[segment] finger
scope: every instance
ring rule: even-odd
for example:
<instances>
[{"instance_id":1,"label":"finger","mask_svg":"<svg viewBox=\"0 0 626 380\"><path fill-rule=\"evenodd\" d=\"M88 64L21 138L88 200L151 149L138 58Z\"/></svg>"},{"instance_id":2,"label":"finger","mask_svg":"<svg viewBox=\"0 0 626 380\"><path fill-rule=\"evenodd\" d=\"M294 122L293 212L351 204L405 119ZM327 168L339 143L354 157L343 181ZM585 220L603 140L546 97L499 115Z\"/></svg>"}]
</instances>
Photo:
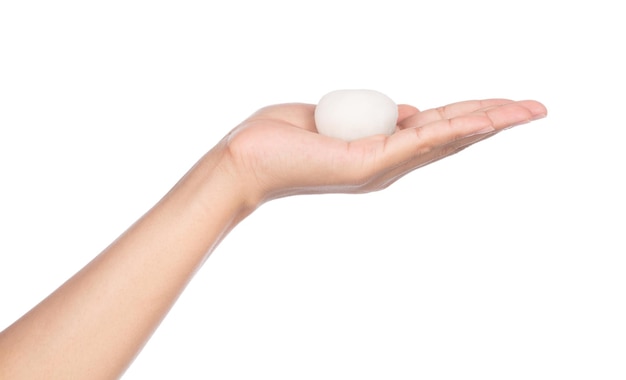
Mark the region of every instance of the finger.
<instances>
[{"instance_id":1,"label":"finger","mask_svg":"<svg viewBox=\"0 0 626 380\"><path fill-rule=\"evenodd\" d=\"M422 155L458 140L475 135L479 135L501 130L509 126L530 121L545 116L548 112L541 103L534 101L511 102L498 106L493 106L483 111L475 111L471 113L449 119L441 119L420 127L403 129L388 137L383 144L381 154L378 156L383 166L392 167L405 163L420 155Z\"/></svg>"},{"instance_id":2,"label":"finger","mask_svg":"<svg viewBox=\"0 0 626 380\"><path fill-rule=\"evenodd\" d=\"M514 101L507 99L488 99L484 100L473 100L460 102L424 111L421 112L403 120L399 127L402 129L412 127L418 127L430 123L441 120L449 119L471 113L481 109L512 103Z\"/></svg>"},{"instance_id":3,"label":"finger","mask_svg":"<svg viewBox=\"0 0 626 380\"><path fill-rule=\"evenodd\" d=\"M510 126L531 121L544 116L548 113L545 108L541 103L534 101L520 101L489 107L467 114L449 119L439 120L414 129L424 144L431 147L442 146L465 137L471 136L488 132L501 130Z\"/></svg>"},{"instance_id":4,"label":"finger","mask_svg":"<svg viewBox=\"0 0 626 380\"><path fill-rule=\"evenodd\" d=\"M437 161L441 159L457 153L474 144L493 136L512 124L522 123L543 117L548 114L545 106L538 102L534 101L522 101L515 104L511 104L506 107L493 106L478 112L483 112L489 115L494 129L483 133L469 134L456 140L454 139L447 144L439 146L400 164L388 171L382 174L377 178L373 179L373 186L380 189L387 187L408 173L419 168Z\"/></svg>"},{"instance_id":5,"label":"finger","mask_svg":"<svg viewBox=\"0 0 626 380\"><path fill-rule=\"evenodd\" d=\"M397 124L401 124L406 119L411 117L420 112L417 108L410 105L403 104L399 104L401 105L398 105L398 119Z\"/></svg>"},{"instance_id":6,"label":"finger","mask_svg":"<svg viewBox=\"0 0 626 380\"><path fill-rule=\"evenodd\" d=\"M539 102L531 100L525 100L516 102L503 106L494 106L477 111L474 113L483 113L491 119L496 130L501 130L511 126L529 122L547 116L547 110L545 106Z\"/></svg>"}]
</instances>

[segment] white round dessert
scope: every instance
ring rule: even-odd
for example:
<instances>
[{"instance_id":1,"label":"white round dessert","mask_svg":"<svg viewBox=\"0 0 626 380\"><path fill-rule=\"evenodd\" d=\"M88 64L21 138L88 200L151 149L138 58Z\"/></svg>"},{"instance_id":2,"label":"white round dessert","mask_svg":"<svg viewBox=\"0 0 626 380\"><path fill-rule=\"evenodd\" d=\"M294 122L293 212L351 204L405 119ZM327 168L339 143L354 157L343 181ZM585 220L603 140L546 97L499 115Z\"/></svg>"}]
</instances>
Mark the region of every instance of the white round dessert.
<instances>
[{"instance_id":1,"label":"white round dessert","mask_svg":"<svg viewBox=\"0 0 626 380\"><path fill-rule=\"evenodd\" d=\"M349 141L380 134L389 135L395 131L398 115L398 108L394 101L380 92L372 90L357 90L346 89L331 92L322 97L316 107L314 116L317 129L320 134Z\"/></svg>"}]
</instances>

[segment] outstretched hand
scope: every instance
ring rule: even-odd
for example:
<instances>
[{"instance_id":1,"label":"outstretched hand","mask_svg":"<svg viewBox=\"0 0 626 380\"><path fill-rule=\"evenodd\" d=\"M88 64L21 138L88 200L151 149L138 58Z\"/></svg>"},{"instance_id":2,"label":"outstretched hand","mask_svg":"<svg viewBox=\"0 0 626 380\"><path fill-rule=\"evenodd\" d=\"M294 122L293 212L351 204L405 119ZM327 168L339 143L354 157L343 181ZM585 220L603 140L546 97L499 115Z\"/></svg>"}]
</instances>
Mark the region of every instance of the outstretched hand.
<instances>
[{"instance_id":1,"label":"outstretched hand","mask_svg":"<svg viewBox=\"0 0 626 380\"><path fill-rule=\"evenodd\" d=\"M22 379L49 378L118 378L136 356L208 255L233 227L264 201L292 194L331 192L367 192L384 188L412 170L459 151L508 127L545 116L547 111L543 105L534 101L485 100L464 102L422 112L411 106L400 106L396 132L389 136L375 136L347 142L317 134L314 121L315 105L293 104L271 106L258 111L231 132L190 170L166 196L92 261L39 304L0 334L0 378Z\"/></svg>"},{"instance_id":2,"label":"outstretched hand","mask_svg":"<svg viewBox=\"0 0 626 380\"><path fill-rule=\"evenodd\" d=\"M357 193L374 191L385 188L406 174L420 167L455 153L477 142L485 139L507 128L547 116L547 109L540 103L532 100L514 101L503 99L491 99L479 101L465 101L421 112L412 106L400 105L396 132L389 136L378 135L348 142L318 134L314 122L315 105L303 104L285 104L266 107L253 114L235 129L222 141L248 194L249 200L258 204L273 198L296 194L338 192Z\"/></svg>"}]
</instances>

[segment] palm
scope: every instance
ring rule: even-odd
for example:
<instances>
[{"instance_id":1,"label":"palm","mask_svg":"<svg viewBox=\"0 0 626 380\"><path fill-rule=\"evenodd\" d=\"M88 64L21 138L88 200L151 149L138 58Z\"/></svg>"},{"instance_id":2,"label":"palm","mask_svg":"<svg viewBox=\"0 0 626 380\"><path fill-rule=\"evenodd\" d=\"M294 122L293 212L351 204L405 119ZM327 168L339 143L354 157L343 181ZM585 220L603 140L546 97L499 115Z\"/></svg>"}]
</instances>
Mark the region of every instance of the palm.
<instances>
[{"instance_id":1,"label":"palm","mask_svg":"<svg viewBox=\"0 0 626 380\"><path fill-rule=\"evenodd\" d=\"M227 137L228 148L238 166L253 179L252 186L257 186L263 199L267 199L299 193L342 192L365 192L384 188L410 171L456 152L472 144L489 137L507 127L545 116L546 108L536 101L513 102L509 100L493 99L481 101L469 101L421 112L411 106L399 106L398 130L390 136L376 136L348 142L317 134L313 117L315 105L291 104L271 106L260 110L245 121Z\"/></svg>"}]
</instances>

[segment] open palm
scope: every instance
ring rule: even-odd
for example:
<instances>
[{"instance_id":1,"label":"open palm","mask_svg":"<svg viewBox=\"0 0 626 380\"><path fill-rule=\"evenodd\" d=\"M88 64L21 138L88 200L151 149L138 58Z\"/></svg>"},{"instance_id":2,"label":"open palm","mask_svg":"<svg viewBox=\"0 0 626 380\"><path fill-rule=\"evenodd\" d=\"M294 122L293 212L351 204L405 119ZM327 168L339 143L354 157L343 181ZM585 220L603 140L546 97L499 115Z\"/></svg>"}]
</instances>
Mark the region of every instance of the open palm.
<instances>
[{"instance_id":1,"label":"open palm","mask_svg":"<svg viewBox=\"0 0 626 380\"><path fill-rule=\"evenodd\" d=\"M295 194L333 192L349 192L353 193L375 191L386 187L409 172L427 164L455 153L470 145L489 137L508 127L544 117L547 113L546 109L541 103L530 100L517 102L504 99L491 99L479 101L465 101L421 112L412 106L400 105L396 132L389 136L378 135L348 142L318 134L314 122L315 105L305 104L285 104L266 107L255 113L236 128L224 139L228 152L249 189L254 189L259 201Z\"/></svg>"}]
</instances>

